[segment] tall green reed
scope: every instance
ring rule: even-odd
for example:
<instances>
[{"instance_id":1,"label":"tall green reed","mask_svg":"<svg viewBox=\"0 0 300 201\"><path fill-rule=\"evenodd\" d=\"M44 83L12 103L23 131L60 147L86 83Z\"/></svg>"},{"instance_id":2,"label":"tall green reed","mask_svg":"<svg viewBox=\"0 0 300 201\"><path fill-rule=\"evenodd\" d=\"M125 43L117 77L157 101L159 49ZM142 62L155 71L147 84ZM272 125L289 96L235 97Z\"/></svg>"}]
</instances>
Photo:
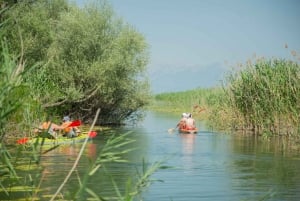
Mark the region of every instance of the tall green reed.
<instances>
[{"instance_id":1,"label":"tall green reed","mask_svg":"<svg viewBox=\"0 0 300 201\"><path fill-rule=\"evenodd\" d=\"M149 108L153 110L160 111L170 112L174 113L191 112L196 117L201 117L209 113L202 113L204 107L208 112L209 106L216 105L223 101L220 94L223 94L223 90L217 87L215 88L211 88L207 89L201 88L190 90L179 92L164 93L155 95L154 100Z\"/></svg>"},{"instance_id":2,"label":"tall green reed","mask_svg":"<svg viewBox=\"0 0 300 201\"><path fill-rule=\"evenodd\" d=\"M0 163L1 175L3 179L0 180L0 187L7 195L8 193L5 185L2 184L7 181L17 179L17 174L11 160L12 157L5 145L4 141L6 137L8 124L10 119L15 112L21 107L23 99L22 98L24 95L25 87L22 83L22 76L24 72L24 63L21 61L18 62L13 56L9 54L5 41L1 41L0 54L0 91L0 159Z\"/></svg>"},{"instance_id":3,"label":"tall green reed","mask_svg":"<svg viewBox=\"0 0 300 201\"><path fill-rule=\"evenodd\" d=\"M143 160L142 172L137 172L135 176L131 176L126 183L123 184L124 188L120 187L121 184L116 184L112 177L111 181L115 190L115 195L107 196L103 196L89 188L88 182L96 174L103 174L103 169L106 174L110 174L106 165L106 164L110 165L113 163L125 163L130 162L122 157L122 156L135 149L129 146L135 139L129 138L129 132L124 134L112 134L101 149L96 160L90 160L90 165L86 172L82 177L77 173L79 188L73 192L65 191L64 188L68 188L68 185L74 185L74 183L70 184L68 181L71 175L77 172L77 167L79 164L79 160L83 153L87 140L83 143L75 161L72 167L62 183L58 187L57 191L51 196L51 200L88 200L129 200L127 201L135 200L153 181L161 181L151 179L152 174L159 169L168 167L162 166L162 162L155 162L149 168ZM18 147L19 152L12 157L12 160L17 161L15 165L18 166L22 165L29 170L24 170L20 177L16 177L16 180L9 183L10 188L7 192L7 198L15 199L15 198L31 200L36 200L45 199L43 192L41 188L43 181L47 181L43 172L42 160L44 160L41 156L46 153L50 152L59 147L59 145L52 147L45 147L44 142L47 134L46 132L42 134L43 138L39 138L32 144ZM64 189L64 195L60 193ZM90 132L93 128L93 124L90 129ZM23 159L19 161L17 158ZM15 195L18 191L19 195ZM140 197L139 200L143 200Z\"/></svg>"},{"instance_id":4,"label":"tall green reed","mask_svg":"<svg viewBox=\"0 0 300 201\"><path fill-rule=\"evenodd\" d=\"M299 64L297 60L289 59L291 60L273 58L271 59L260 58L254 61L249 61L244 64L238 64L239 69L234 69L225 77L224 86L210 89L197 89L180 92L166 93L156 95L150 109L161 111L175 112L180 113L186 111L194 112L194 116L198 116L205 119L208 126L212 129L234 131L236 130L249 131L259 134L268 135L299 135L300 127L298 126L300 121L299 115L300 111L300 75ZM192 109L196 105L206 108L205 112L197 114L197 110ZM297 56L297 52L293 52L293 56Z\"/></svg>"},{"instance_id":5,"label":"tall green reed","mask_svg":"<svg viewBox=\"0 0 300 201\"><path fill-rule=\"evenodd\" d=\"M239 113L235 116L239 116L243 125L238 125L248 129L252 129L255 133L260 134L266 133L273 134L281 134L296 135L297 133L299 122L299 114L300 110L299 106L300 96L300 82L299 75L300 71L298 63L294 61L281 59L258 59L255 63L249 62L245 65L241 71L234 72L227 77L228 85L227 89L229 106Z\"/></svg>"}]
</instances>

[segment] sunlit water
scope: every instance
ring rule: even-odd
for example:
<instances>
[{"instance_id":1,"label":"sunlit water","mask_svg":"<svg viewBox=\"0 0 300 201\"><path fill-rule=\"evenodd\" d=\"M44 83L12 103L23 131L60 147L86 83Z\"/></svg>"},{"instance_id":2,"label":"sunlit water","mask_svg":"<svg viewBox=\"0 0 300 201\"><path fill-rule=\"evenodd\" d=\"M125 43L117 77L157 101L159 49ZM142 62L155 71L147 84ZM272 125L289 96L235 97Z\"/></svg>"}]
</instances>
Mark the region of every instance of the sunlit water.
<instances>
[{"instance_id":1,"label":"sunlit water","mask_svg":"<svg viewBox=\"0 0 300 201\"><path fill-rule=\"evenodd\" d=\"M118 131L122 133L132 129L130 137L137 140L129 147L135 147L135 150L123 156L131 162L122 164L116 163L106 166L106 170L101 169L88 179L88 187L99 195L104 196L117 195L112 180L122 192L129 178L133 178L141 168L143 160L150 164L159 161L164 161L164 165L171 167L167 169L161 169L154 173L151 178L163 180L152 183L139 198L148 201L156 201L172 200L176 201L223 200L233 201L238 200L266 200L279 201L286 200L293 201L300 200L300 152L291 151L289 142L281 143L280 138L270 141L250 136L230 135L208 131L201 121L196 123L201 131L197 134L180 134L176 131L168 134L167 130L175 127L179 117L163 113L149 112L144 121L137 126ZM70 169L80 148L79 144L60 147L44 155L41 162L45 168L43 172L43 179L40 185L43 190L39 194L44 196L45 200L49 200L49 196L55 192ZM91 162L96 159L99 151L109 137L109 134L100 133L97 137L88 144L77 170L72 176L60 195L62 198L75 193L83 179Z\"/></svg>"},{"instance_id":2,"label":"sunlit water","mask_svg":"<svg viewBox=\"0 0 300 201\"><path fill-rule=\"evenodd\" d=\"M178 201L205 200L300 200L300 154L288 151L289 144L279 143L276 141L272 142L250 136L244 136L228 135L217 133L207 132L205 128L199 123L201 132L196 135L176 134L168 134L163 131L166 125L173 126L175 119L166 115L151 113L145 123L145 131L151 140L151 145L148 149L149 156L154 159L163 158L167 156L171 157L166 163L177 168L157 172L154 177L164 180L164 183L156 183L151 186L145 195L145 200L176 200ZM161 132L152 132L156 126Z\"/></svg>"}]
</instances>

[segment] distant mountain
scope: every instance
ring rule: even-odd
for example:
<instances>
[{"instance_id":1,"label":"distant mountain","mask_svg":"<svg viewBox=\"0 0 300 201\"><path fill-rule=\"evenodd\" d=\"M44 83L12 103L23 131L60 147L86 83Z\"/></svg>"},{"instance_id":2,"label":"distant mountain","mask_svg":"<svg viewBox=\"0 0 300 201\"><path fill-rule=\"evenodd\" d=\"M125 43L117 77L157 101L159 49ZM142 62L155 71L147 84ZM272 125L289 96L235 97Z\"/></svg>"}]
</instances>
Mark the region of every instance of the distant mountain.
<instances>
[{"instance_id":1,"label":"distant mountain","mask_svg":"<svg viewBox=\"0 0 300 201\"><path fill-rule=\"evenodd\" d=\"M156 93L168 92L183 91L197 88L201 87L202 88L207 88L217 86L221 86L222 80L224 80L224 73L226 72L225 68L218 64L214 64L209 66L203 67L193 67L177 68L172 70L172 68L162 68L158 71L150 73L151 86L153 93L158 94Z\"/></svg>"}]
</instances>

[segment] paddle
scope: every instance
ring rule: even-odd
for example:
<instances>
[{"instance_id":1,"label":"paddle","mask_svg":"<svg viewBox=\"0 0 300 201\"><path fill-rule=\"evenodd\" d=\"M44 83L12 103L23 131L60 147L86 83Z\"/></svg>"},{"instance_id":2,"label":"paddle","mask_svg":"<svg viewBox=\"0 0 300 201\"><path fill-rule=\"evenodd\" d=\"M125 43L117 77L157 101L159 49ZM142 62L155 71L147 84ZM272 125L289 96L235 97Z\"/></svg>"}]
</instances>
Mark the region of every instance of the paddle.
<instances>
[{"instance_id":1,"label":"paddle","mask_svg":"<svg viewBox=\"0 0 300 201\"><path fill-rule=\"evenodd\" d=\"M170 133L174 132L174 130L178 127L176 126L177 127L168 129L169 134Z\"/></svg>"},{"instance_id":2,"label":"paddle","mask_svg":"<svg viewBox=\"0 0 300 201\"><path fill-rule=\"evenodd\" d=\"M81 125L81 121L79 120L74 120L74 121L70 123L67 127L73 127L80 126Z\"/></svg>"},{"instance_id":3,"label":"paddle","mask_svg":"<svg viewBox=\"0 0 300 201\"><path fill-rule=\"evenodd\" d=\"M18 142L15 143L20 144L26 144L29 139L30 138L25 137L23 138L22 138L16 141Z\"/></svg>"},{"instance_id":4,"label":"paddle","mask_svg":"<svg viewBox=\"0 0 300 201\"><path fill-rule=\"evenodd\" d=\"M95 131L90 131L88 134L90 138L93 138L97 136L97 132Z\"/></svg>"}]
</instances>

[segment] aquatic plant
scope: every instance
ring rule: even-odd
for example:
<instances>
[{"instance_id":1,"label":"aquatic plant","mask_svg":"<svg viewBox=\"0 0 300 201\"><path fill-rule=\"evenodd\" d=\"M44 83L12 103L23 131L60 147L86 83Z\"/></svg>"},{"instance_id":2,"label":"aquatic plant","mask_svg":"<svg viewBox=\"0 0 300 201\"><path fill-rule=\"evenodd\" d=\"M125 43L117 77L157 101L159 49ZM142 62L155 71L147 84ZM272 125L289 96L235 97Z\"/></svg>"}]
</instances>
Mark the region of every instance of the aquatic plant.
<instances>
[{"instance_id":1,"label":"aquatic plant","mask_svg":"<svg viewBox=\"0 0 300 201\"><path fill-rule=\"evenodd\" d=\"M194 116L206 121L208 127L215 130L252 132L252 133L266 136L277 135L282 135L295 136L299 135L300 128L299 126L300 120L299 116L300 112L300 70L298 60L289 60L273 58L272 59L260 58L255 61L249 61L244 64L240 64L230 72L229 71L222 87L207 89L200 88L181 92L165 93L155 95L152 104L149 108L155 110L169 112L175 112L179 114L185 111L193 112ZM297 58L297 53L293 51L293 56ZM205 108L205 112L200 112L200 109Z\"/></svg>"},{"instance_id":2,"label":"aquatic plant","mask_svg":"<svg viewBox=\"0 0 300 201\"><path fill-rule=\"evenodd\" d=\"M228 76L228 85L227 87L229 107L236 111L236 118L242 118L243 125L238 125L248 129L252 129L254 133L261 134L266 132L270 132L273 134L279 134L296 135L298 131L300 107L299 108L300 94L300 71L299 64L295 61L280 59L258 59L255 63L249 62L243 66L242 70L234 72Z\"/></svg>"},{"instance_id":3,"label":"aquatic plant","mask_svg":"<svg viewBox=\"0 0 300 201\"><path fill-rule=\"evenodd\" d=\"M21 107L25 91L26 93L25 87L22 82L22 75L24 72L24 64L22 60L18 61L9 53L6 43L2 39L0 49L0 86L0 159L0 163L1 175L3 179L0 180L0 186L7 195L8 193L4 184L3 186L3 182L12 178L15 179L17 178L17 174L11 160L12 157L5 145L4 141L7 133L6 131L8 123L13 114Z\"/></svg>"},{"instance_id":4,"label":"aquatic plant","mask_svg":"<svg viewBox=\"0 0 300 201\"><path fill-rule=\"evenodd\" d=\"M200 88L179 92L175 92L163 93L155 95L150 106L148 108L152 110L159 111L175 113L180 114L184 112L189 112L193 113L193 116L203 119L203 117L207 116L211 107L208 106L217 105L222 102L222 98L223 90L217 87L215 88Z\"/></svg>"}]
</instances>

